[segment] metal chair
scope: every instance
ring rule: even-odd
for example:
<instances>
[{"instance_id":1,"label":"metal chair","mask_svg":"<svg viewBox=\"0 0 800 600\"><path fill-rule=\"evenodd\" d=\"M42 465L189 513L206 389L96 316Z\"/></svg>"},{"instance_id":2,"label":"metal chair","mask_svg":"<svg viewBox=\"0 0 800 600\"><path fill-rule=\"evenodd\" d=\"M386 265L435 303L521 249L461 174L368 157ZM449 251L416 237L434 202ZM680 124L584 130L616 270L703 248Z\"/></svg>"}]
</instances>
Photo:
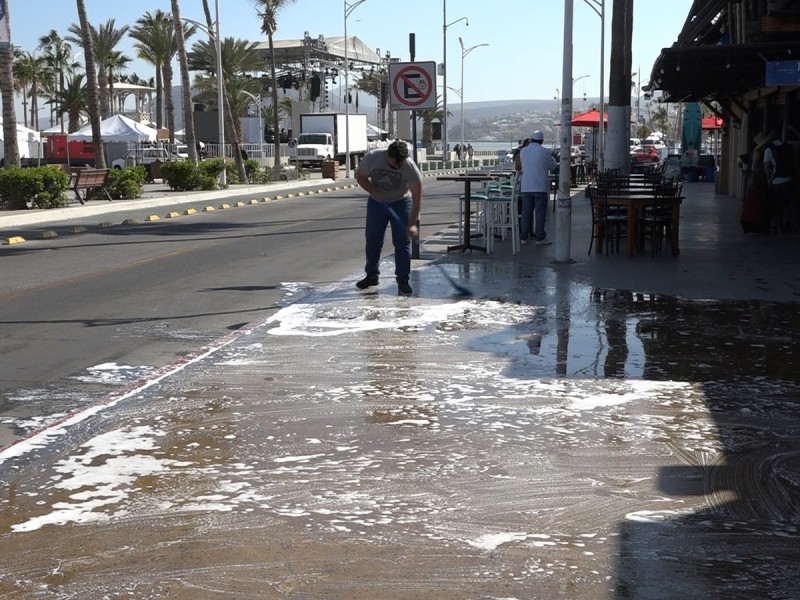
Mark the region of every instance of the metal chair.
<instances>
[{"instance_id":1,"label":"metal chair","mask_svg":"<svg viewBox=\"0 0 800 600\"><path fill-rule=\"evenodd\" d=\"M600 243L605 242L605 254L609 255L613 240L615 252L619 252L620 244L620 239L626 235L627 216L609 211L607 199L608 189L591 184L586 189L590 202L592 221L590 243L588 254L591 254L595 239Z\"/></svg>"},{"instance_id":2,"label":"metal chair","mask_svg":"<svg viewBox=\"0 0 800 600\"><path fill-rule=\"evenodd\" d=\"M495 238L506 239L507 234L511 236L512 248L512 253L516 255L520 250L519 211L519 194L520 182L516 173L498 186L489 188L485 202L484 221L484 231L487 254L493 251Z\"/></svg>"}]
</instances>

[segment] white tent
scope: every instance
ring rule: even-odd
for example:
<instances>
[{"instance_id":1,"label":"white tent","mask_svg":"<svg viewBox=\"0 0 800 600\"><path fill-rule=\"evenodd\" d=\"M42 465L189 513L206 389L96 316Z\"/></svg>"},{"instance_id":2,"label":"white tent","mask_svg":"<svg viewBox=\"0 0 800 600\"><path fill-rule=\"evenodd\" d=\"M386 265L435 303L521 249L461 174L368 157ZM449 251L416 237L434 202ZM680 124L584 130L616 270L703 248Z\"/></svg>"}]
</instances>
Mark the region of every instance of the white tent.
<instances>
[{"instance_id":1,"label":"white tent","mask_svg":"<svg viewBox=\"0 0 800 600\"><path fill-rule=\"evenodd\" d=\"M152 142L157 140L157 130L146 126L125 116L117 114L100 122L101 136L102 142ZM67 136L69 140L90 141L93 139L92 132L91 123L88 123L75 132Z\"/></svg>"},{"instance_id":2,"label":"white tent","mask_svg":"<svg viewBox=\"0 0 800 600\"><path fill-rule=\"evenodd\" d=\"M39 133L16 122L17 141L20 158L36 158L40 156L39 149L41 138ZM0 117L0 153L4 153L3 144L4 140L3 123L2 117Z\"/></svg>"}]
</instances>

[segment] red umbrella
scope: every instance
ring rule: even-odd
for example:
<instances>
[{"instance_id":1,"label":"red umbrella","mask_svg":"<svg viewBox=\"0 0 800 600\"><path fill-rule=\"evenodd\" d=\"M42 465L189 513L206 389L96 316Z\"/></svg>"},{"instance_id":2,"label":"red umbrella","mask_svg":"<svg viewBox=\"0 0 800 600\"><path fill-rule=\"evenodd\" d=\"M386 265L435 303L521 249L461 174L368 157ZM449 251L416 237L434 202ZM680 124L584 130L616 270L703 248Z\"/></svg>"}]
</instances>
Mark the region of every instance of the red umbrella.
<instances>
[{"instance_id":1,"label":"red umbrella","mask_svg":"<svg viewBox=\"0 0 800 600\"><path fill-rule=\"evenodd\" d=\"M575 115L572 120L571 125L577 127L590 127L599 128L600 114L598 110L594 109L584 113ZM603 117L604 126L608 124L608 114L604 112Z\"/></svg>"},{"instance_id":2,"label":"red umbrella","mask_svg":"<svg viewBox=\"0 0 800 600\"><path fill-rule=\"evenodd\" d=\"M712 116L702 118L701 126L702 130L713 130L722 128L723 124L723 119Z\"/></svg>"}]
</instances>

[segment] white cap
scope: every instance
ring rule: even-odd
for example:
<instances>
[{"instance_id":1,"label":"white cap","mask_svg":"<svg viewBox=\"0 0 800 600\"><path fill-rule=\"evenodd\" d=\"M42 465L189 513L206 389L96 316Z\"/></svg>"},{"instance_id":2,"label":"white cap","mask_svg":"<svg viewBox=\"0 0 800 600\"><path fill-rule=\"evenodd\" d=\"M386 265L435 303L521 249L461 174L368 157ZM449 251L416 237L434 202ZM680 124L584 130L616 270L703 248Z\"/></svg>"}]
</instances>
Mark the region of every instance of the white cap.
<instances>
[{"instance_id":1,"label":"white cap","mask_svg":"<svg viewBox=\"0 0 800 600\"><path fill-rule=\"evenodd\" d=\"M545 139L544 138L542 131L538 130L535 130L531 136L531 140L537 142L541 142Z\"/></svg>"}]
</instances>

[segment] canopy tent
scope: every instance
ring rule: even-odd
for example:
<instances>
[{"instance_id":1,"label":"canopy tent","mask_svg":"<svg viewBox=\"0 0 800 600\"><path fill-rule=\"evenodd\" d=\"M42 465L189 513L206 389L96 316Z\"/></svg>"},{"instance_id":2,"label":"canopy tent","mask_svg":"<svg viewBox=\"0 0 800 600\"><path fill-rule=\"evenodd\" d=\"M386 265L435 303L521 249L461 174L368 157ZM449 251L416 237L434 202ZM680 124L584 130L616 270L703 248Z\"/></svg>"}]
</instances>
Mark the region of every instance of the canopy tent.
<instances>
[{"instance_id":1,"label":"canopy tent","mask_svg":"<svg viewBox=\"0 0 800 600\"><path fill-rule=\"evenodd\" d=\"M16 122L16 133L18 150L20 158L37 158L41 156L40 148L41 138L40 133ZM0 159L4 158L4 150L2 147L4 141L3 120L0 116Z\"/></svg>"},{"instance_id":2,"label":"canopy tent","mask_svg":"<svg viewBox=\"0 0 800 600\"><path fill-rule=\"evenodd\" d=\"M157 140L157 130L146 126L125 116L117 114L100 122L101 138L103 142L153 142ZM68 140L89 141L93 139L91 123L88 123L75 132L68 135Z\"/></svg>"},{"instance_id":3,"label":"canopy tent","mask_svg":"<svg viewBox=\"0 0 800 600\"><path fill-rule=\"evenodd\" d=\"M16 123L16 127L18 143L24 143L33 142L38 143L40 140L40 135L37 131L24 126L19 123ZM2 116L0 119L0 141L4 141L4 132L2 128L3 122Z\"/></svg>"},{"instance_id":4,"label":"canopy tent","mask_svg":"<svg viewBox=\"0 0 800 600\"><path fill-rule=\"evenodd\" d=\"M594 109L583 113L574 115L572 120L571 125L575 127L590 127L599 128L600 116L599 110ZM603 122L606 126L608 122L608 113L603 113Z\"/></svg>"},{"instance_id":5,"label":"canopy tent","mask_svg":"<svg viewBox=\"0 0 800 600\"><path fill-rule=\"evenodd\" d=\"M723 120L724 119L712 116L707 117L703 117L701 123L701 127L703 131L707 131L712 130L721 129L723 125Z\"/></svg>"}]
</instances>

